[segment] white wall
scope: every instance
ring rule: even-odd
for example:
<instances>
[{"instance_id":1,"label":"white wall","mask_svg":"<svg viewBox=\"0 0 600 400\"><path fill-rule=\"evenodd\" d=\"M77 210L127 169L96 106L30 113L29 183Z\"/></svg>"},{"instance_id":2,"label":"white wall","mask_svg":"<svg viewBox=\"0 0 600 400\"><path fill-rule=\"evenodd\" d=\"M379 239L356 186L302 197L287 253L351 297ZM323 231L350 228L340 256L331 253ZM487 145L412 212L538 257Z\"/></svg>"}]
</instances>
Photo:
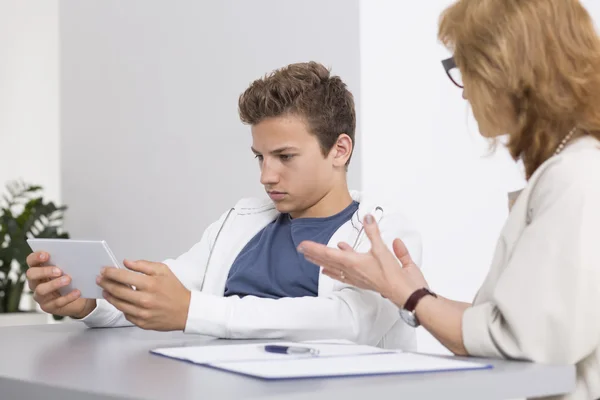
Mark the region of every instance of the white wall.
<instances>
[{"instance_id":1,"label":"white wall","mask_svg":"<svg viewBox=\"0 0 600 400\"><path fill-rule=\"evenodd\" d=\"M333 67L359 98L358 1L341 0L289 2L275 0L233 1L98 0L94 1L63 0L61 4L62 172L64 201L71 206L67 225L74 237L106 239L118 257L159 259L180 254L199 240L204 229L239 198L263 193L256 164L250 149L251 140L249 128L240 123L237 114L237 99L251 81L276 68L298 61L317 60ZM356 152L350 170L350 182L355 188L360 184L360 151Z\"/></svg>"},{"instance_id":2,"label":"white wall","mask_svg":"<svg viewBox=\"0 0 600 400\"><path fill-rule=\"evenodd\" d=\"M587 9L596 23L596 26L598 30L600 19L600 3L596 0L580 0L581 2Z\"/></svg>"},{"instance_id":3,"label":"white wall","mask_svg":"<svg viewBox=\"0 0 600 400\"><path fill-rule=\"evenodd\" d=\"M45 187L48 198L60 201L58 90L58 64L59 60L58 45L58 0L0 0L0 192L4 193L4 186L7 181L21 178L28 182L39 184Z\"/></svg>"},{"instance_id":4,"label":"white wall","mask_svg":"<svg viewBox=\"0 0 600 400\"><path fill-rule=\"evenodd\" d=\"M60 202L59 103L58 66L59 62L58 29L58 0L0 0L0 194L6 193L5 184L9 181L20 179L33 184L44 186L46 199ZM22 296L20 308L24 310L34 308L31 296ZM4 317L5 324L9 317Z\"/></svg>"},{"instance_id":5,"label":"white wall","mask_svg":"<svg viewBox=\"0 0 600 400\"><path fill-rule=\"evenodd\" d=\"M242 194L260 194L254 162L248 156L249 130L238 124L234 101L250 80L271 69L288 63L313 58L330 64L350 85L360 102L359 124L366 135L359 139L359 155L353 159L352 180L377 196L401 208L420 225L425 241L425 271L433 289L446 296L469 301L484 277L498 232L506 215L505 193L524 184L504 151L485 159L485 146L477 136L477 127L458 91L447 79L439 61L449 54L436 41L437 17L450 0L413 1L410 11L394 0L360 0L360 36L356 1L311 1L299 7L276 1L233 2L151 1L91 1L61 0L61 17L63 112L65 200L72 207L69 225L75 235L108 239L118 256L157 258L178 253L195 241L207 222ZM58 0L0 0L0 184L17 177L45 185L49 197L60 201L59 71ZM420 330L420 350L442 351L441 347ZM600 2L583 0L595 19L600 21Z\"/></svg>"},{"instance_id":6,"label":"white wall","mask_svg":"<svg viewBox=\"0 0 600 400\"><path fill-rule=\"evenodd\" d=\"M476 123L471 119L466 102L462 99L460 90L451 84L446 76L440 61L449 55L436 39L438 15L451 2L447 0L434 0L412 3L410 12L406 12L405 5L394 0L365 0L360 2L361 16L361 75L363 150L363 171L362 180L364 189L396 205L417 223L424 235L424 271L433 289L447 297L469 302L485 276L497 237L507 213L506 192L524 185L517 169L504 151L487 158L487 144L478 137ZM441 346L421 329L419 333L419 350L445 352Z\"/></svg>"},{"instance_id":7,"label":"white wall","mask_svg":"<svg viewBox=\"0 0 600 400\"><path fill-rule=\"evenodd\" d=\"M502 146L490 157L487 144L478 134L478 128L460 91L447 78L440 61L450 55L437 40L437 24L441 11L453 2L449 0L433 0L412 3L409 13L403 3L392 0L362 0L360 4L361 75L363 151L363 188L399 207L417 222L424 236L424 272L433 290L447 297L463 301L471 301L487 273L497 238L507 215L507 192L521 188L525 183L521 172ZM424 330L418 331L419 349L423 351L447 353L445 349ZM596 19L600 18L600 4L593 0L585 0L585 4Z\"/></svg>"}]
</instances>

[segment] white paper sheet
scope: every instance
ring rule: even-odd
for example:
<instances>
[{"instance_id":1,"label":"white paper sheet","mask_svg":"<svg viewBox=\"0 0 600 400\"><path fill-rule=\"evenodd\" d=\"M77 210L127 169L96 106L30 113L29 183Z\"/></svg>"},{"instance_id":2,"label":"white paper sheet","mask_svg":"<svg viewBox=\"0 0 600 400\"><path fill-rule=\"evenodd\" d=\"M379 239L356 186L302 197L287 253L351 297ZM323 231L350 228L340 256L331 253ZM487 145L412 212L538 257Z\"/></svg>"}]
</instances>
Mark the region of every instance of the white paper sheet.
<instances>
[{"instance_id":1,"label":"white paper sheet","mask_svg":"<svg viewBox=\"0 0 600 400\"><path fill-rule=\"evenodd\" d=\"M319 350L319 358L385 353L390 351L375 347L338 343L319 343L315 342L307 343L278 342L274 343L249 344L233 345L201 346L156 349L151 352L173 358L189 361L198 364L208 364L238 361L262 361L285 360L313 358L313 356L307 355L294 355L269 353L264 350L264 345L295 346L299 346L313 348Z\"/></svg>"},{"instance_id":2,"label":"white paper sheet","mask_svg":"<svg viewBox=\"0 0 600 400\"><path fill-rule=\"evenodd\" d=\"M418 373L481 369L491 368L490 365L476 363L431 356L400 352L383 354L335 357L288 360L290 359L283 359L259 362L241 362L219 363L212 364L213 367L237 373L270 380L283 379L331 377Z\"/></svg>"}]
</instances>

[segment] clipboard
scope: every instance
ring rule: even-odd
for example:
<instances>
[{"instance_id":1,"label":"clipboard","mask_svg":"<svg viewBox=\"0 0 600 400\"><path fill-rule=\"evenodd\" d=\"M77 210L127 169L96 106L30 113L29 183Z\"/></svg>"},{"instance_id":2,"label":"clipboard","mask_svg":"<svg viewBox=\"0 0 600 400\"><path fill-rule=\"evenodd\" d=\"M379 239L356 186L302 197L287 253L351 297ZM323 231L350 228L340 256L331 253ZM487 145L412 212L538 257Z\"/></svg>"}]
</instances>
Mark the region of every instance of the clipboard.
<instances>
[{"instance_id":1,"label":"clipboard","mask_svg":"<svg viewBox=\"0 0 600 400\"><path fill-rule=\"evenodd\" d=\"M429 355L382 349L370 346L281 342L272 343L187 347L151 350L153 354L254 378L268 381L302 379L311 379L387 375L415 374L481 370L491 369L492 365ZM302 346L309 346L319 351L319 356L272 354L261 351L261 347L272 344Z\"/></svg>"}]
</instances>

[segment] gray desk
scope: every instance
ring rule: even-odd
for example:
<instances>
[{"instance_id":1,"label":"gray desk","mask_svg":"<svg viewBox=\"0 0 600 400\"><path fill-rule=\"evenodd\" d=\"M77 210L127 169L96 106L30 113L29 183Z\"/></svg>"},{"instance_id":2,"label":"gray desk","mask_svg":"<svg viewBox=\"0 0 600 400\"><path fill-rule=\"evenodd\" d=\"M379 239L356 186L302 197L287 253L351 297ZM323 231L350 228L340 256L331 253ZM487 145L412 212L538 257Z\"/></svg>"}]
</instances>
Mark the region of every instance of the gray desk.
<instances>
[{"instance_id":1,"label":"gray desk","mask_svg":"<svg viewBox=\"0 0 600 400\"><path fill-rule=\"evenodd\" d=\"M67 324L0 328L0 398L4 400L13 399L143 399L278 399L312 399L316 400L355 399L501 399L558 394L574 389L574 368L536 365L528 363L493 361L495 368L490 370L427 374L266 382L152 355L148 350L159 347L215 343L214 339L177 333L146 332L135 328L88 329L77 323Z\"/></svg>"}]
</instances>

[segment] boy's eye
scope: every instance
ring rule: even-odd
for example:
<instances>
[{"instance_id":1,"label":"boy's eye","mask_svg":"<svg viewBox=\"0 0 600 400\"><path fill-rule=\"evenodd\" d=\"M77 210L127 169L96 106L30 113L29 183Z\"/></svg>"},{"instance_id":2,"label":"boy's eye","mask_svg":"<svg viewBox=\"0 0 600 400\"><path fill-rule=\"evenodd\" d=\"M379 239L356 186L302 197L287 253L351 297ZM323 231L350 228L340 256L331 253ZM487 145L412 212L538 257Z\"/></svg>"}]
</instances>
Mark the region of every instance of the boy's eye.
<instances>
[{"instance_id":1,"label":"boy's eye","mask_svg":"<svg viewBox=\"0 0 600 400\"><path fill-rule=\"evenodd\" d=\"M263 156L261 155L255 155L255 159L258 159L259 162L262 162L263 160Z\"/></svg>"},{"instance_id":2,"label":"boy's eye","mask_svg":"<svg viewBox=\"0 0 600 400\"><path fill-rule=\"evenodd\" d=\"M288 161L292 159L295 156L293 155L282 155L284 154L280 155L280 160L284 161Z\"/></svg>"}]
</instances>

